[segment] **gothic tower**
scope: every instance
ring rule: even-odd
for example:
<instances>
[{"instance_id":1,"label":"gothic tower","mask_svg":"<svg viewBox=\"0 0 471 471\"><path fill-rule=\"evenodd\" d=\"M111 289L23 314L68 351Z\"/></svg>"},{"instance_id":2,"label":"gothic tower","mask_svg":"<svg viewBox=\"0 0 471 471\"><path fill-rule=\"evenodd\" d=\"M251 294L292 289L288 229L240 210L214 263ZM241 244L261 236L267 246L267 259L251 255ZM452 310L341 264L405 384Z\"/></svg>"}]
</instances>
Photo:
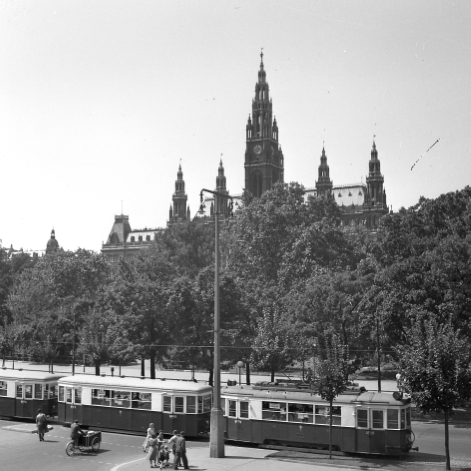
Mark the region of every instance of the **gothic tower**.
<instances>
[{"instance_id":1,"label":"gothic tower","mask_svg":"<svg viewBox=\"0 0 471 471\"><path fill-rule=\"evenodd\" d=\"M323 146L320 162L318 169L318 179L315 184L317 192L317 197L326 197L331 196L333 183L330 179L329 172L329 167L327 164L327 159L324 148Z\"/></svg>"},{"instance_id":2,"label":"gothic tower","mask_svg":"<svg viewBox=\"0 0 471 471\"><path fill-rule=\"evenodd\" d=\"M183 179L183 175L180 163L177 175L177 179L175 182L175 191L172 198L173 202L173 210L171 205L170 207L169 214L169 224L186 220L191 218L190 217L189 207L187 210L187 196L185 192L185 183Z\"/></svg>"},{"instance_id":3,"label":"gothic tower","mask_svg":"<svg viewBox=\"0 0 471 471\"><path fill-rule=\"evenodd\" d=\"M369 162L369 173L366 178L367 190L363 207L363 211L365 218L365 224L370 229L376 229L380 217L388 212L388 209L386 199L386 192L383 186L384 182L384 178L380 170L380 162L378 158L378 153L376 147L374 140L371 152L371 158Z\"/></svg>"},{"instance_id":4,"label":"gothic tower","mask_svg":"<svg viewBox=\"0 0 471 471\"><path fill-rule=\"evenodd\" d=\"M224 174L224 169L223 164L221 159L218 171L218 175L216 178L216 187L215 191L222 194L228 194L226 187L226 178ZM228 198L217 197L217 207L216 209L219 215L227 215L228 202Z\"/></svg>"},{"instance_id":5,"label":"gothic tower","mask_svg":"<svg viewBox=\"0 0 471 471\"><path fill-rule=\"evenodd\" d=\"M269 97L269 89L264 68L262 51L260 69L258 73L258 80L255 86L255 96L252 102L252 117L249 116L246 128L245 177L245 188L256 197L260 197L262 193L272 188L275 183L284 181L284 161L282 152L278 142L278 128L276 120L272 118L272 101Z\"/></svg>"}]
</instances>

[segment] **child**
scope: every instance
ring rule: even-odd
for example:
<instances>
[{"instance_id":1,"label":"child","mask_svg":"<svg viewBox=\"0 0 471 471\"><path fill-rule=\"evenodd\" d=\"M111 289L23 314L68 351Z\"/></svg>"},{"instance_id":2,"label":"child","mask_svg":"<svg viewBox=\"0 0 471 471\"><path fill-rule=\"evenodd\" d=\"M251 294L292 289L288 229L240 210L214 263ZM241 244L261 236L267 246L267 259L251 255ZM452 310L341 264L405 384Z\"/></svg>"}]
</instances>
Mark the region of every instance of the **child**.
<instances>
[{"instance_id":1,"label":"child","mask_svg":"<svg viewBox=\"0 0 471 471\"><path fill-rule=\"evenodd\" d=\"M170 453L167 445L166 445L161 448L157 460L157 462L161 469L164 467L168 467L169 465L169 461Z\"/></svg>"}]
</instances>

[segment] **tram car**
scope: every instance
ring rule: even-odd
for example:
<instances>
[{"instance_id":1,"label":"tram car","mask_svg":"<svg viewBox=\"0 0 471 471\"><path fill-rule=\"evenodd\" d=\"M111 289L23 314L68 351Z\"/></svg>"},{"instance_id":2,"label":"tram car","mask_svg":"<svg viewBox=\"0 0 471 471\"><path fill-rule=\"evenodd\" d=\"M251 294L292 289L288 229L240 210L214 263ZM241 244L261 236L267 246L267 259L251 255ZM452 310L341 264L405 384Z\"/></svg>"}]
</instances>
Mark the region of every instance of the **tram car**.
<instances>
[{"instance_id":1,"label":"tram car","mask_svg":"<svg viewBox=\"0 0 471 471\"><path fill-rule=\"evenodd\" d=\"M60 378L58 388L58 419L65 423L72 423L75 419L85 426L101 429L109 429L145 433L150 423L155 423L155 429L170 435L175 429L184 431L187 436L196 437L209 430L212 391L212 387L204 384L187 381L125 377L121 376L100 376L77 375Z\"/></svg>"},{"instance_id":2,"label":"tram car","mask_svg":"<svg viewBox=\"0 0 471 471\"><path fill-rule=\"evenodd\" d=\"M35 418L39 409L48 416L56 416L58 403L57 392L58 380L65 375L47 373L39 371L28 371L21 369L12 369L4 367L0 369L0 416L15 418Z\"/></svg>"},{"instance_id":3,"label":"tram car","mask_svg":"<svg viewBox=\"0 0 471 471\"><path fill-rule=\"evenodd\" d=\"M225 438L230 440L270 445L278 445L328 449L329 445L329 404L316 394L307 389L299 389L295 385L262 382L251 386L240 385L223 387L221 394L225 420ZM398 455L409 452L415 439L411 428L411 411L410 398L402 399L400 393L368 392L363 388L349 388L336 398L333 403L332 449L344 452L389 455Z\"/></svg>"}]
</instances>

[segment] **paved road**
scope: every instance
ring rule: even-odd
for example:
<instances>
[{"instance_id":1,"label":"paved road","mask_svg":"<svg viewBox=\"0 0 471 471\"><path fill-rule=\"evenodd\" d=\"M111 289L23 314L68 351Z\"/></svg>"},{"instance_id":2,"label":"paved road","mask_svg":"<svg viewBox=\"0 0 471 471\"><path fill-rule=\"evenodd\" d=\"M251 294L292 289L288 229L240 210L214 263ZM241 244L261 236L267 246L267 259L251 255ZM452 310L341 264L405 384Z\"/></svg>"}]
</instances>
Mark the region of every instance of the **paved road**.
<instances>
[{"instance_id":1,"label":"paved road","mask_svg":"<svg viewBox=\"0 0 471 471\"><path fill-rule=\"evenodd\" d=\"M362 456L346 457L337 457L331 462L326 456L290 451L263 450L254 448L226 446L226 458L219 460L209 458L208 443L188 441L190 464L193 469L206 470L210 469L248 471L256 466L258 471L314 471L350 468L379 468L391 470L427 471L444 469L444 433L442 424L414 422L413 427L417 436L416 443L420 449L419 453L412 453L400 459L381 458ZM0 421L0 470L5 471L14 471L46 468L49 471L70 470L105 471L135 471L149 467L141 448L143 437L104 433L102 447L98 453L89 452L68 458L64 449L69 437L69 429L57 426L46 437L46 442L39 442L36 434L20 433L12 430L34 431L34 424ZM471 470L471 425L461 424L450 427L452 462L453 469Z\"/></svg>"}]
</instances>

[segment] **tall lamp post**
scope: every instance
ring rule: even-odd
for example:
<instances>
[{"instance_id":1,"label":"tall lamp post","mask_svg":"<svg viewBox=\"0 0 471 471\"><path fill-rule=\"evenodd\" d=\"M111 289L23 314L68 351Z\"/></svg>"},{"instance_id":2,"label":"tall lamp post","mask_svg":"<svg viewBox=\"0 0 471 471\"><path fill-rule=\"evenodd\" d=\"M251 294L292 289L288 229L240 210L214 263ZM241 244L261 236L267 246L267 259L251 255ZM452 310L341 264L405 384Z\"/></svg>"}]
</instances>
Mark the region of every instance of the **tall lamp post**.
<instances>
[{"instance_id":1,"label":"tall lamp post","mask_svg":"<svg viewBox=\"0 0 471 471\"><path fill-rule=\"evenodd\" d=\"M222 458L225 456L224 441L224 422L223 411L221 407L221 383L220 360L220 320L219 297L219 211L218 198L230 199L232 204L232 198L228 194L206 189L202 189L200 194L201 202L201 209L203 209L203 192L209 193L214 196L214 213L215 235L215 269L214 292L214 371L213 402L211 410L210 423L210 458Z\"/></svg>"}]
</instances>

